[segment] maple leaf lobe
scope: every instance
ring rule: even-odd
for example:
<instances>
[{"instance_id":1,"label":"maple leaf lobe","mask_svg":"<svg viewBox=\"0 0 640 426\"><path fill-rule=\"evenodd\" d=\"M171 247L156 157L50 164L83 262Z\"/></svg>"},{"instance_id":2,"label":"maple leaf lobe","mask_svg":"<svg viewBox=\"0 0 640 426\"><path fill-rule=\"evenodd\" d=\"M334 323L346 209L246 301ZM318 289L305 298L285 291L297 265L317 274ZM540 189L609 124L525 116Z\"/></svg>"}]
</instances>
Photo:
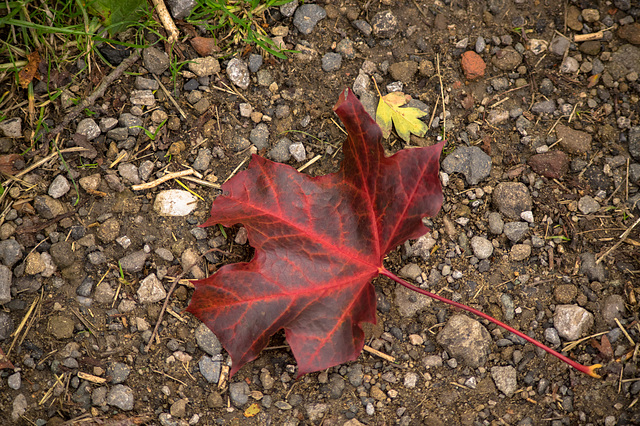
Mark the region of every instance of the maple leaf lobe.
<instances>
[{"instance_id":1,"label":"maple leaf lobe","mask_svg":"<svg viewBox=\"0 0 640 426\"><path fill-rule=\"evenodd\" d=\"M344 124L349 135L343 146L344 160L338 172L320 177L310 177L290 167L254 155L247 169L239 173L222 186L223 194L213 202L210 218L201 226L243 224L256 254L250 262L226 265L209 278L194 282L196 290L187 309L206 324L217 336L233 360L231 375L246 363L256 358L274 333L282 328L298 364L298 376L358 358L364 344L361 322L375 323L376 297L371 281L379 273L384 255L409 238L417 238L427 231L421 220L425 215L435 215L442 205L442 193L438 177L440 145L401 152L387 158L380 143L382 132L351 91L345 89L334 109Z\"/></svg>"}]
</instances>

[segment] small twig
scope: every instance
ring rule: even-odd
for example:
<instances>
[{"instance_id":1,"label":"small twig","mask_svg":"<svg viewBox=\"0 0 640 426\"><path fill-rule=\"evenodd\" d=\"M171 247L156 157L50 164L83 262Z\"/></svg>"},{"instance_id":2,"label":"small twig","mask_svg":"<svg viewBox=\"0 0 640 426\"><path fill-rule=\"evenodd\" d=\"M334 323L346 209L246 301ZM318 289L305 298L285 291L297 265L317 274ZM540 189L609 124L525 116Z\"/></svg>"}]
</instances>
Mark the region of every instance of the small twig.
<instances>
[{"instance_id":1,"label":"small twig","mask_svg":"<svg viewBox=\"0 0 640 426\"><path fill-rule=\"evenodd\" d=\"M623 243L626 239L635 226L640 222L640 216L629 228L620 235L620 239L617 243L604 253L601 257L596 260L596 264L600 263L605 257Z\"/></svg>"},{"instance_id":2,"label":"small twig","mask_svg":"<svg viewBox=\"0 0 640 426\"><path fill-rule=\"evenodd\" d=\"M577 34L573 37L575 42L579 42L597 40L602 40L604 37L604 33L603 31L599 31L595 33L583 34Z\"/></svg>"},{"instance_id":3,"label":"small twig","mask_svg":"<svg viewBox=\"0 0 640 426\"><path fill-rule=\"evenodd\" d=\"M172 44L178 40L179 32L170 14L169 13L163 0L152 0L159 18L163 26L169 33L168 42Z\"/></svg>"},{"instance_id":4,"label":"small twig","mask_svg":"<svg viewBox=\"0 0 640 426\"><path fill-rule=\"evenodd\" d=\"M298 172L302 172L302 171L316 162L323 157L320 155L316 155L313 159L309 160L309 161L299 168L297 170Z\"/></svg>"},{"instance_id":5,"label":"small twig","mask_svg":"<svg viewBox=\"0 0 640 426\"><path fill-rule=\"evenodd\" d=\"M495 95L491 98L489 102L490 102L496 99L500 96L505 95L511 92L526 88L526 87L530 86L530 83L525 84L525 85L513 88L500 93Z\"/></svg>"},{"instance_id":6,"label":"small twig","mask_svg":"<svg viewBox=\"0 0 640 426\"><path fill-rule=\"evenodd\" d=\"M628 156L626 163L626 184L625 197L625 201L628 201L629 195L629 171L630 159Z\"/></svg>"},{"instance_id":7,"label":"small twig","mask_svg":"<svg viewBox=\"0 0 640 426\"><path fill-rule=\"evenodd\" d=\"M160 374L177 382L185 386L187 386L188 385L184 382L176 378L161 371L152 369L150 370L155 373Z\"/></svg>"},{"instance_id":8,"label":"small twig","mask_svg":"<svg viewBox=\"0 0 640 426\"><path fill-rule=\"evenodd\" d=\"M124 159L129 155L128 152L125 151L117 157L109 166L110 169L117 165L118 163Z\"/></svg>"},{"instance_id":9,"label":"small twig","mask_svg":"<svg viewBox=\"0 0 640 426\"><path fill-rule=\"evenodd\" d=\"M331 120L336 127L346 135L348 135L348 133L335 121L332 117Z\"/></svg>"},{"instance_id":10,"label":"small twig","mask_svg":"<svg viewBox=\"0 0 640 426\"><path fill-rule=\"evenodd\" d=\"M617 318L614 318L615 321L618 326L622 331L633 347L634 345L635 347L636 343L630 336L624 327Z\"/></svg>"},{"instance_id":11,"label":"small twig","mask_svg":"<svg viewBox=\"0 0 640 426\"><path fill-rule=\"evenodd\" d=\"M183 176L182 179L195 183L212 188L216 189L220 189L222 185L215 183L209 182L205 180L197 178L190 176Z\"/></svg>"},{"instance_id":12,"label":"small twig","mask_svg":"<svg viewBox=\"0 0 640 426\"><path fill-rule=\"evenodd\" d=\"M104 378L93 375L83 372L79 371L77 374L78 378L89 381L93 383L102 384L108 381Z\"/></svg>"},{"instance_id":13,"label":"small twig","mask_svg":"<svg viewBox=\"0 0 640 426\"><path fill-rule=\"evenodd\" d=\"M441 97L442 103L443 113L443 139L446 139L446 108L444 92L442 77L440 66L440 56L438 53L436 57L437 63L437 70L440 86Z\"/></svg>"},{"instance_id":14,"label":"small twig","mask_svg":"<svg viewBox=\"0 0 640 426\"><path fill-rule=\"evenodd\" d=\"M386 360L390 362L395 363L395 357L389 355L374 349L367 345L364 345L363 350L377 356Z\"/></svg>"},{"instance_id":15,"label":"small twig","mask_svg":"<svg viewBox=\"0 0 640 426\"><path fill-rule=\"evenodd\" d=\"M63 219L73 216L77 212L74 210L58 215L51 219L47 221L29 226L25 226L17 229L22 233L35 233L47 228Z\"/></svg>"},{"instance_id":16,"label":"small twig","mask_svg":"<svg viewBox=\"0 0 640 426\"><path fill-rule=\"evenodd\" d=\"M58 157L58 152L55 152L33 164L15 175L11 176L8 176L7 180L3 184L16 180L40 166L46 163L54 158ZM87 148L79 147L69 148L63 149L59 151L60 154L64 153L73 152L85 151Z\"/></svg>"},{"instance_id":17,"label":"small twig","mask_svg":"<svg viewBox=\"0 0 640 426\"><path fill-rule=\"evenodd\" d=\"M606 332L602 332L591 335L571 342L566 345L562 350L564 352L568 352L572 350L576 347L581 343L590 339L596 337L609 333L609 331L604 331Z\"/></svg>"},{"instance_id":18,"label":"small twig","mask_svg":"<svg viewBox=\"0 0 640 426\"><path fill-rule=\"evenodd\" d=\"M194 170L190 169L186 169L178 172L169 173L151 182L146 183L132 186L132 190L144 190L153 188L169 180L182 177L193 174Z\"/></svg>"},{"instance_id":19,"label":"small twig","mask_svg":"<svg viewBox=\"0 0 640 426\"><path fill-rule=\"evenodd\" d=\"M221 84L225 86L225 88L224 89L216 86L211 86L215 89L231 94L239 96L239 97L245 101L245 102L250 103L248 99L231 86L228 85L222 81L220 81Z\"/></svg>"},{"instance_id":20,"label":"small twig","mask_svg":"<svg viewBox=\"0 0 640 426\"><path fill-rule=\"evenodd\" d=\"M499 105L505 102L511 98L508 96L489 106L489 108L494 108Z\"/></svg>"},{"instance_id":21,"label":"small twig","mask_svg":"<svg viewBox=\"0 0 640 426\"><path fill-rule=\"evenodd\" d=\"M19 337L29 318L32 313L39 302L41 297L39 294L34 300L31 305L21 322L17 328L12 334L12 336L15 336L9 348L6 353L7 358L10 355L13 348Z\"/></svg>"},{"instance_id":22,"label":"small twig","mask_svg":"<svg viewBox=\"0 0 640 426\"><path fill-rule=\"evenodd\" d=\"M152 74L154 78L159 84L159 86L167 97L176 108L184 120L186 120L187 116L183 109L180 106L175 99L156 75Z\"/></svg>"},{"instance_id":23,"label":"small twig","mask_svg":"<svg viewBox=\"0 0 640 426\"><path fill-rule=\"evenodd\" d=\"M166 310L171 296L178 282L186 273L190 269L186 269L174 279L171 287L168 292L157 320L156 324L148 342L144 348L144 353L148 353L149 349L152 344L154 339L157 334L158 330L163 318L164 313Z\"/></svg>"},{"instance_id":24,"label":"small twig","mask_svg":"<svg viewBox=\"0 0 640 426\"><path fill-rule=\"evenodd\" d=\"M247 160L246 157L231 173L224 182L226 183L227 181L233 177L244 164Z\"/></svg>"},{"instance_id":25,"label":"small twig","mask_svg":"<svg viewBox=\"0 0 640 426\"><path fill-rule=\"evenodd\" d=\"M429 119L428 127L431 128L432 123L434 119L438 108L438 104L440 100L440 94L437 94L437 99L434 105L430 120Z\"/></svg>"},{"instance_id":26,"label":"small twig","mask_svg":"<svg viewBox=\"0 0 640 426\"><path fill-rule=\"evenodd\" d=\"M599 151L594 155L593 155L591 159L588 163L581 171L578 176L578 179L582 178L582 177L585 172L597 158L599 158L601 151Z\"/></svg>"},{"instance_id":27,"label":"small twig","mask_svg":"<svg viewBox=\"0 0 640 426\"><path fill-rule=\"evenodd\" d=\"M139 52L135 51L107 76L102 81L93 93L71 110L55 128L48 133L47 137L49 140L54 136L58 134L68 127L68 125L84 111L84 109L95 103L97 99L103 96L108 87L123 74L125 70L140 58ZM60 151L64 152L65 150Z\"/></svg>"},{"instance_id":28,"label":"small twig","mask_svg":"<svg viewBox=\"0 0 640 426\"><path fill-rule=\"evenodd\" d=\"M577 102L574 106L571 113L570 114L568 121L568 123L571 123L572 120L574 115L577 108L581 103L582 102Z\"/></svg>"}]
</instances>

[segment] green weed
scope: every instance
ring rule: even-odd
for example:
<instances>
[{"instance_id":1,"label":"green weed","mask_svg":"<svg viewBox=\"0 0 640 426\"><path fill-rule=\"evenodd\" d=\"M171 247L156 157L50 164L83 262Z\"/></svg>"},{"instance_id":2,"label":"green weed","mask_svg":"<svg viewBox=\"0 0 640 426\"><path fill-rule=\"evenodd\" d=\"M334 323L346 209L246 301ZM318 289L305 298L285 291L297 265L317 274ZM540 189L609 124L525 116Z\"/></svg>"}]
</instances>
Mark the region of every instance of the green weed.
<instances>
[{"instance_id":1,"label":"green weed","mask_svg":"<svg viewBox=\"0 0 640 426\"><path fill-rule=\"evenodd\" d=\"M153 141L155 141L158 133L163 126L164 126L167 121L167 119L165 119L156 127L154 131L151 131L141 126L131 126L134 128L139 128L143 130L148 138Z\"/></svg>"},{"instance_id":2,"label":"green weed","mask_svg":"<svg viewBox=\"0 0 640 426\"><path fill-rule=\"evenodd\" d=\"M226 50L243 42L250 45L254 44L264 51L278 58L286 59L285 51L279 48L268 35L265 29L266 25L264 14L269 8L279 6L291 2L291 0L198 0L198 5L187 20L196 25L202 25L216 37L220 34L225 34L218 42L226 42Z\"/></svg>"}]
</instances>

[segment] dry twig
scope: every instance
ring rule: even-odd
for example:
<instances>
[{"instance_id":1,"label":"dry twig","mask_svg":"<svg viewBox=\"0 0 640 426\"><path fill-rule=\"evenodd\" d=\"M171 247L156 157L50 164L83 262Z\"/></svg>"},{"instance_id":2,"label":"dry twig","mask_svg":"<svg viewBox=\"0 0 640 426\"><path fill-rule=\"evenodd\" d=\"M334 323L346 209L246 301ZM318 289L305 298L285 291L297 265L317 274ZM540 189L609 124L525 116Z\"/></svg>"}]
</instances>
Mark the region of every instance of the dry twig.
<instances>
[{"instance_id":1,"label":"dry twig","mask_svg":"<svg viewBox=\"0 0 640 426\"><path fill-rule=\"evenodd\" d=\"M596 264L598 264L609 254L625 241L630 233L640 221L640 216L629 228L620 235L620 240L613 246L608 250L601 256L596 260Z\"/></svg>"},{"instance_id":2,"label":"dry twig","mask_svg":"<svg viewBox=\"0 0 640 426\"><path fill-rule=\"evenodd\" d=\"M190 268L184 271L176 277L174 279L171 287L168 292L159 315L155 326L151 336L150 337L148 342L144 348L144 353L148 353L149 349L153 342L163 318L163 315L166 310L171 296L179 280L188 272Z\"/></svg>"},{"instance_id":3,"label":"dry twig","mask_svg":"<svg viewBox=\"0 0 640 426\"><path fill-rule=\"evenodd\" d=\"M47 136L48 140L61 132L76 118L84 111L84 109L95 103L97 99L103 96L107 88L111 86L113 82L123 74L125 70L140 58L139 52L135 51L107 76L102 81L92 94L85 99L72 109L63 119L58 126L51 130ZM65 150L61 150L63 153Z\"/></svg>"},{"instance_id":4,"label":"dry twig","mask_svg":"<svg viewBox=\"0 0 640 426\"><path fill-rule=\"evenodd\" d=\"M159 18L163 26L167 31L169 33L168 42L172 44L178 40L179 32L170 14L169 13L163 0L152 0Z\"/></svg>"},{"instance_id":5,"label":"dry twig","mask_svg":"<svg viewBox=\"0 0 640 426\"><path fill-rule=\"evenodd\" d=\"M372 348L368 345L364 345L363 350L377 356L386 360L390 362L395 362L395 357L389 355Z\"/></svg>"},{"instance_id":6,"label":"dry twig","mask_svg":"<svg viewBox=\"0 0 640 426\"><path fill-rule=\"evenodd\" d=\"M132 186L132 190L141 190L150 189L155 187L171 179L183 177L194 173L194 169L188 169L181 171L177 172L169 173L151 182L146 183Z\"/></svg>"}]
</instances>

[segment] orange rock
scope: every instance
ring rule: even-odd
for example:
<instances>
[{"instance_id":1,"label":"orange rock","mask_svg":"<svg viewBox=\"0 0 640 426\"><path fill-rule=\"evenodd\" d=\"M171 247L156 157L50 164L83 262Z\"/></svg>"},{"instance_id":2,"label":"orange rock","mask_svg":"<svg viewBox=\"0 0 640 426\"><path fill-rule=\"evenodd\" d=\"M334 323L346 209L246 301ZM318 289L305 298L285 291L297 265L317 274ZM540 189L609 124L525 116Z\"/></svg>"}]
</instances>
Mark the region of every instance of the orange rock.
<instances>
[{"instance_id":1,"label":"orange rock","mask_svg":"<svg viewBox=\"0 0 640 426\"><path fill-rule=\"evenodd\" d=\"M461 65L467 79L469 80L473 80L484 76L486 64L482 58L476 53L472 51L466 51L462 56Z\"/></svg>"},{"instance_id":2,"label":"orange rock","mask_svg":"<svg viewBox=\"0 0 640 426\"><path fill-rule=\"evenodd\" d=\"M212 55L215 52L219 51L216 40L212 38L199 37L195 37L190 40L191 45L201 57Z\"/></svg>"}]
</instances>

